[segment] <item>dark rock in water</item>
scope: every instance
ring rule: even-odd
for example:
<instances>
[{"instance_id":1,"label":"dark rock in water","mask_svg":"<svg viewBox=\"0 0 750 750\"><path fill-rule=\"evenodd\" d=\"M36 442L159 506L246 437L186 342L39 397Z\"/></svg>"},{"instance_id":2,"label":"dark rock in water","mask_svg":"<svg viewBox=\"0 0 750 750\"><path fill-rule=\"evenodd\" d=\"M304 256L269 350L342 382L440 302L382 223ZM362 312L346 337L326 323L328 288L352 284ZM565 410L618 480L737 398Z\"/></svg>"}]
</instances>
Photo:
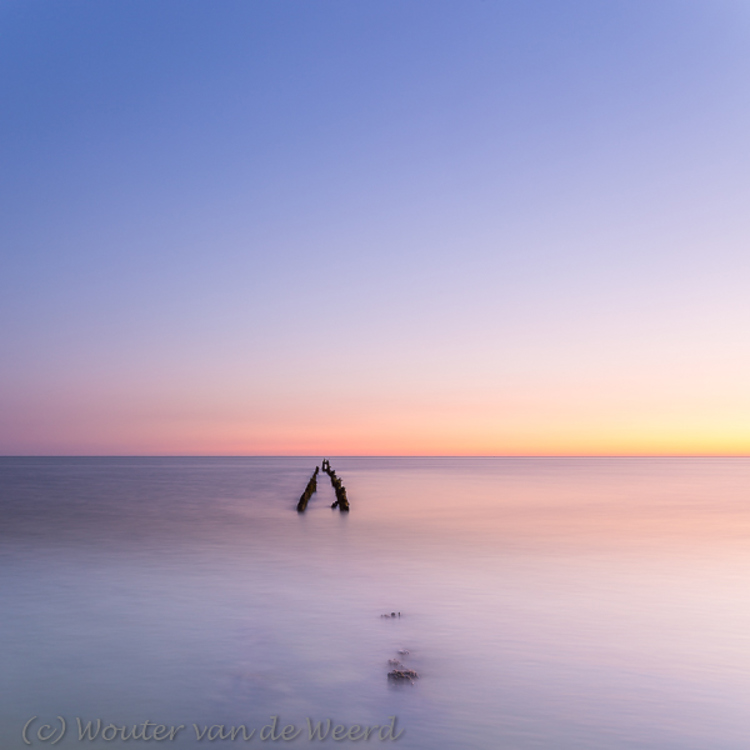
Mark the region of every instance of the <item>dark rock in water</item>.
<instances>
[{"instance_id":1,"label":"dark rock in water","mask_svg":"<svg viewBox=\"0 0 750 750\"><path fill-rule=\"evenodd\" d=\"M388 680L401 683L406 682L413 684L414 680L420 678L416 671L408 669L394 669L388 673Z\"/></svg>"}]
</instances>

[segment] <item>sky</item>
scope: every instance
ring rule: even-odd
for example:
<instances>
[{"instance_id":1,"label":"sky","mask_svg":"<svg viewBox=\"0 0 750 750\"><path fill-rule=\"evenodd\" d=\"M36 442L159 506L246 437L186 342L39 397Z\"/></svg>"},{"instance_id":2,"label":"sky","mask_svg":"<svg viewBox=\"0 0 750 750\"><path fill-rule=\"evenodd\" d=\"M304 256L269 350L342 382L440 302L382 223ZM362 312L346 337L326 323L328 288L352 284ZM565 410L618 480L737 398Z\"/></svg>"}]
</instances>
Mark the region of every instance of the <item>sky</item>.
<instances>
[{"instance_id":1,"label":"sky","mask_svg":"<svg viewBox=\"0 0 750 750\"><path fill-rule=\"evenodd\" d=\"M551 455L750 454L750 3L737 0L164 0L0 0L0 454L9 455Z\"/></svg>"}]
</instances>

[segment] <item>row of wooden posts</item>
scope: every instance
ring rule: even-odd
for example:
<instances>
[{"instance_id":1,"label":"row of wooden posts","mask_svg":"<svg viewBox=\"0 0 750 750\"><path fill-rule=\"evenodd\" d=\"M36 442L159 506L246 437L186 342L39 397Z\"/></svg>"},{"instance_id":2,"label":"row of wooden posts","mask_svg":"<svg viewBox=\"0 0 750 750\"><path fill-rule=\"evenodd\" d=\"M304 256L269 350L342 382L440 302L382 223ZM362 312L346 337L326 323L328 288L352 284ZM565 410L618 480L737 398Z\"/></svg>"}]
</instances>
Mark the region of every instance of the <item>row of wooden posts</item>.
<instances>
[{"instance_id":1,"label":"row of wooden posts","mask_svg":"<svg viewBox=\"0 0 750 750\"><path fill-rule=\"evenodd\" d=\"M331 507L335 509L337 507L343 512L348 512L350 508L346 493L346 490L340 478L331 467L328 459L324 459L320 468L329 475L335 494L336 500ZM308 483L297 505L297 512L304 512L311 497L317 490L317 479L320 467L316 466L315 470Z\"/></svg>"}]
</instances>

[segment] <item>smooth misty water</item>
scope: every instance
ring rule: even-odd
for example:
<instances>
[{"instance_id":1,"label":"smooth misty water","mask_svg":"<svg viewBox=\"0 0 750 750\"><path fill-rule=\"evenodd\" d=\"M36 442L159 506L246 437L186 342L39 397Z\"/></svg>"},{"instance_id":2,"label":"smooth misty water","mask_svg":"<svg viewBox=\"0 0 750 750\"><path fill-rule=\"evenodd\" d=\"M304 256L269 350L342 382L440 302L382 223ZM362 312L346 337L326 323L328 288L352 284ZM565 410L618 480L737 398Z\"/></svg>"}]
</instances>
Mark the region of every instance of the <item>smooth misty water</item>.
<instances>
[{"instance_id":1,"label":"smooth misty water","mask_svg":"<svg viewBox=\"0 0 750 750\"><path fill-rule=\"evenodd\" d=\"M242 725L259 730L276 714L284 724L327 719L346 724L383 725L394 715L405 733L394 743L373 738L359 745L425 749L602 748L747 748L750 729L750 460L735 459L331 459L346 485L353 509L348 516L330 510L333 494L325 475L304 517L293 510L316 460L295 458L115 459L5 459L0 459L1 639L0 748L26 748L20 733L26 720L38 715L32 731L62 715L72 725L58 747L165 747L312 746L305 733L292 742L196 741L191 725ZM120 725L150 722L188 725L175 742L78 742L75 717ZM388 662L402 647L412 652L403 661L422 675L415 685L388 685ZM401 610L401 619L380 618L380 614Z\"/></svg>"}]
</instances>

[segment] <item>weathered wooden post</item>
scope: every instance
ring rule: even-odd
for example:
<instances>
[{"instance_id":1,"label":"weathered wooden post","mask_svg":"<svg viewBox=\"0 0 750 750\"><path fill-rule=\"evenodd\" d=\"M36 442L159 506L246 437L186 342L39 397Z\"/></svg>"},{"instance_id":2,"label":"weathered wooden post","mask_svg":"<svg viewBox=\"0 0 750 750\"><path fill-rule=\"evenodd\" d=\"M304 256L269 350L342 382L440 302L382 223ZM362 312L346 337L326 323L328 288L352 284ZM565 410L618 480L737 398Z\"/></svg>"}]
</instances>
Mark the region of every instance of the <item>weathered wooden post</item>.
<instances>
[{"instance_id":1,"label":"weathered wooden post","mask_svg":"<svg viewBox=\"0 0 750 750\"><path fill-rule=\"evenodd\" d=\"M316 465L315 470L306 487L297 505L297 512L304 512L311 497L317 491L317 477L319 469Z\"/></svg>"},{"instance_id":2,"label":"weathered wooden post","mask_svg":"<svg viewBox=\"0 0 750 750\"><path fill-rule=\"evenodd\" d=\"M340 478L334 473L336 472L332 470L328 472L331 479L331 482L336 496L336 500L331 507L334 508L339 507L340 511L344 512L344 511L348 512L350 508L346 493L346 490Z\"/></svg>"}]
</instances>

